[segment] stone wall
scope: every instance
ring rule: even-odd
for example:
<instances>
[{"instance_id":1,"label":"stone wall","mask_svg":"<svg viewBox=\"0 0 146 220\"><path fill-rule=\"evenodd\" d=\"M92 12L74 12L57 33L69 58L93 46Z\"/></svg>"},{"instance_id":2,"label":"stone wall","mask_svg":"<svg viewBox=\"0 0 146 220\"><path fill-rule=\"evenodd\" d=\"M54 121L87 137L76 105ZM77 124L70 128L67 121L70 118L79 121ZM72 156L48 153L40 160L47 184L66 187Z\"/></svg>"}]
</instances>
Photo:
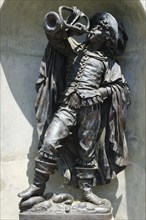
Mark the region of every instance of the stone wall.
<instances>
[{"instance_id":1,"label":"stone wall","mask_svg":"<svg viewBox=\"0 0 146 220\"><path fill-rule=\"evenodd\" d=\"M108 185L100 187L96 187L95 191L102 197L106 197L112 201L116 220L145 220L145 121L145 54L145 36L146 18L144 8L144 1L134 0L106 0L102 1L94 0L90 1L86 0L55 0L29 0L25 1L21 0L3 0L1 3L1 92L1 101L2 105L1 110L1 166L2 170L1 179L1 220L7 220L9 219L14 220L18 219L19 212L18 207L19 198L17 198L17 193L24 189L32 182L34 161L37 151L36 146L37 142L36 125L34 112L35 92L35 83L39 75L38 71L41 60L47 41L42 28L42 20L44 16L48 11L53 10L57 11L58 6L63 5L76 5L84 11L89 16L98 11L106 11L111 13L117 18L121 19L125 25L129 39L125 53L121 58L122 70L131 88L131 94L132 104L129 109L128 114L126 134L129 148L129 165L124 173L119 174L118 179L114 180ZM64 186L62 177L57 172L50 180L47 187L47 192L68 192L73 193L77 198L81 191Z\"/></svg>"}]
</instances>

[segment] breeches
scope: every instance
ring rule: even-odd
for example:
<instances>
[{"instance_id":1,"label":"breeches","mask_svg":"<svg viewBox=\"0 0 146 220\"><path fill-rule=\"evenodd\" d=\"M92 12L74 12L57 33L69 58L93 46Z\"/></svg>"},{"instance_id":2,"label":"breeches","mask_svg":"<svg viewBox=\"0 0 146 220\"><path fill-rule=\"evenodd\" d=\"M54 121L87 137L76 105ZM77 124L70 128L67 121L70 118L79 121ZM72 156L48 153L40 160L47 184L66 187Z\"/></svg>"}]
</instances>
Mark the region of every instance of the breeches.
<instances>
[{"instance_id":1,"label":"breeches","mask_svg":"<svg viewBox=\"0 0 146 220\"><path fill-rule=\"evenodd\" d=\"M93 106L78 110L77 109L73 109L67 106L61 106L58 110L54 116L52 121L49 126L45 134L44 142L42 146L41 151L45 152L48 154L52 153L54 154L58 152L60 147L61 148L66 146L64 146L64 141L68 136L72 134L73 127L74 128L75 128L77 132L78 150L78 159L81 165L82 166L91 165L93 160L94 160L95 154L95 145L97 142L98 132L99 134L100 122L101 118L100 111L99 107L93 108Z\"/></svg>"}]
</instances>

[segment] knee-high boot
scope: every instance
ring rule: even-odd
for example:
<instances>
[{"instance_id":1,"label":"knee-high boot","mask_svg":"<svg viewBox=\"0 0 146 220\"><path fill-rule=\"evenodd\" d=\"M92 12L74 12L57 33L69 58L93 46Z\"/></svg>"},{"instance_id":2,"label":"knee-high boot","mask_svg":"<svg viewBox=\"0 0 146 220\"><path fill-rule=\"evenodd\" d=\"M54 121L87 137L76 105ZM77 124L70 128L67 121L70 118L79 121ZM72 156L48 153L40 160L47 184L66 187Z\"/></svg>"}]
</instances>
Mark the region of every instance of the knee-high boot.
<instances>
[{"instance_id":1,"label":"knee-high boot","mask_svg":"<svg viewBox=\"0 0 146 220\"><path fill-rule=\"evenodd\" d=\"M35 172L34 177L33 184L30 185L29 188L19 193L18 196L21 198L27 199L33 196L43 196L43 194L45 190L46 183L49 179L49 176L54 173L58 166L57 162L54 160L50 160L45 158L41 156L35 159Z\"/></svg>"},{"instance_id":2,"label":"knee-high boot","mask_svg":"<svg viewBox=\"0 0 146 220\"><path fill-rule=\"evenodd\" d=\"M99 205L104 203L104 201L92 192L93 185L94 187L95 185L94 180L95 178L94 169L88 168L80 168L78 169L78 168L76 169L77 171L78 185L80 189L81 189L83 193L82 192L82 197L85 201L90 202L94 204Z\"/></svg>"}]
</instances>

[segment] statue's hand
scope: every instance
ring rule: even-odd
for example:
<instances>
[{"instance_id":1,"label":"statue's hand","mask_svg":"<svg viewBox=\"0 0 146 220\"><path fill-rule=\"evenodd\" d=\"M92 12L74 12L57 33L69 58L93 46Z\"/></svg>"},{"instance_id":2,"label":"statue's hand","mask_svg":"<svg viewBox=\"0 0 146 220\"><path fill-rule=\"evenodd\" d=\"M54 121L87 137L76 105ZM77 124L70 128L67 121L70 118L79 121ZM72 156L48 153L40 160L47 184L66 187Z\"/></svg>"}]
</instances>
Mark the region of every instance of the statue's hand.
<instances>
[{"instance_id":1,"label":"statue's hand","mask_svg":"<svg viewBox=\"0 0 146 220\"><path fill-rule=\"evenodd\" d=\"M110 87L109 86L107 87L100 87L98 90L99 95L102 101L107 98L112 94L112 91Z\"/></svg>"}]
</instances>

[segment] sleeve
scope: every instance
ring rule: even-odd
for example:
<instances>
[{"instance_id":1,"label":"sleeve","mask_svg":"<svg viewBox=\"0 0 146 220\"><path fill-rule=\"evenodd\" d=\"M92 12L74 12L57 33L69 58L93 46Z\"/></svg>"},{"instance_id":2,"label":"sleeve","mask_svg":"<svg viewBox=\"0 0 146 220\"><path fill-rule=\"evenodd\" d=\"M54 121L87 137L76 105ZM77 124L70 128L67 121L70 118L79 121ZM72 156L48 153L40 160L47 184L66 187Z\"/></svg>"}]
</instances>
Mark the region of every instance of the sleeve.
<instances>
[{"instance_id":1,"label":"sleeve","mask_svg":"<svg viewBox=\"0 0 146 220\"><path fill-rule=\"evenodd\" d=\"M124 76L122 74L120 65L114 60L110 59L109 59L107 63L107 66L104 76L103 84L106 85L111 85L116 83L121 84L125 82Z\"/></svg>"},{"instance_id":2,"label":"sleeve","mask_svg":"<svg viewBox=\"0 0 146 220\"><path fill-rule=\"evenodd\" d=\"M52 35L47 33L46 32L47 39L48 39L51 46L58 52L62 55L67 56L71 55L69 54L72 53L72 49L68 40L67 34L64 34L66 33L62 30L59 30L58 32Z\"/></svg>"},{"instance_id":3,"label":"sleeve","mask_svg":"<svg viewBox=\"0 0 146 220\"><path fill-rule=\"evenodd\" d=\"M119 64L113 60L109 60L109 62L108 62L106 70L103 78L104 78L100 88L99 87L98 91L101 96L102 101L103 100L107 98L112 95L114 86L119 86L124 88L124 87L126 83L126 81L121 71L121 68Z\"/></svg>"}]
</instances>

